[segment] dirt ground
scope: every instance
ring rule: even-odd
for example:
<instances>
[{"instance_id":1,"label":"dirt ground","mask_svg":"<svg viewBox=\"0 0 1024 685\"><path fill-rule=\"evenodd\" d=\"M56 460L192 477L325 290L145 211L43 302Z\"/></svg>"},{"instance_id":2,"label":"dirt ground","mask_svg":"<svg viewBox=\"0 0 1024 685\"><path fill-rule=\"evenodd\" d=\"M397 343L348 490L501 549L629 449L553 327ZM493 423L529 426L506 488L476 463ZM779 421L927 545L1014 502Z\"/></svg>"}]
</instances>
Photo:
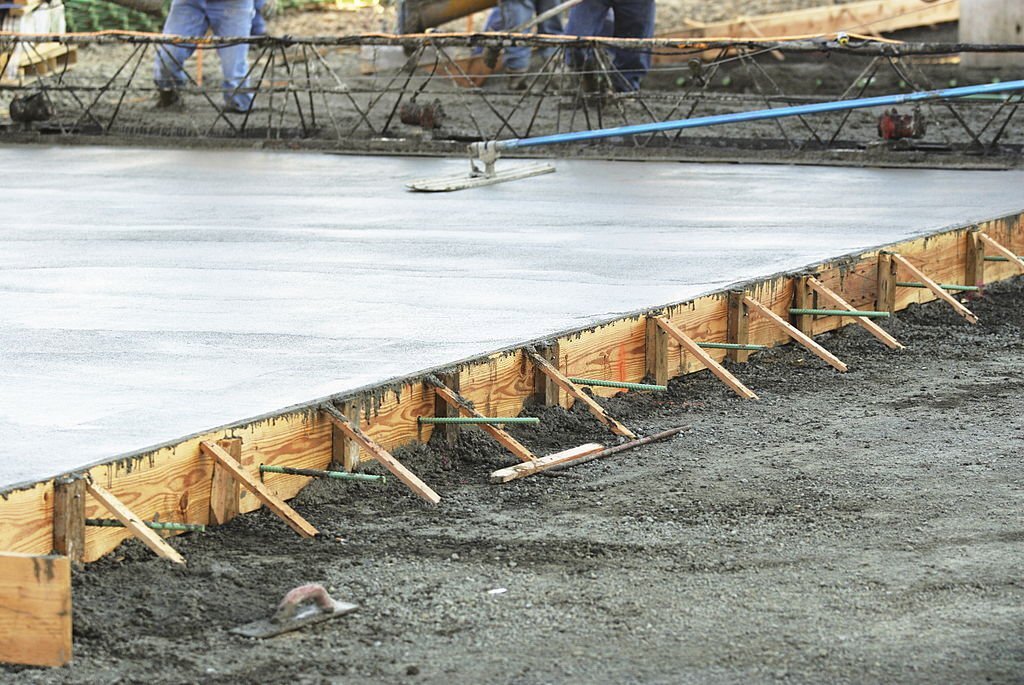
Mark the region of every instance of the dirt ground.
<instances>
[{"instance_id":1,"label":"dirt ground","mask_svg":"<svg viewBox=\"0 0 1024 685\"><path fill-rule=\"evenodd\" d=\"M0 667L0 681L13 683L358 682L412 683L943 682L1024 682L1024 543L1022 453L1024 446L1024 281L993 286L973 307L983 323L973 328L941 304L911 307L886 325L909 349L891 353L855 326L819 339L852 368L841 375L793 345L760 353L735 373L762 397L758 402L738 400L705 371L674 380L665 395L628 393L603 404L640 434L685 424L689 430L674 439L549 476L538 476L499 486L488 484L489 471L511 463L498 446L476 431L464 433L457 449L422 446L401 455L444 498L437 508L428 508L400 485L314 483L292 502L324 534L303 542L264 509L209 532L172 539L189 563L185 570L170 566L133 541L74 576L75 659L71 667L54 670ZM286 590L306 582L324 583L337 598L361 604L358 613L268 641L253 641L230 634L228 629L269 615ZM520 428L516 435L539 453L611 437L587 413L547 408L540 429Z\"/></svg>"}]
</instances>

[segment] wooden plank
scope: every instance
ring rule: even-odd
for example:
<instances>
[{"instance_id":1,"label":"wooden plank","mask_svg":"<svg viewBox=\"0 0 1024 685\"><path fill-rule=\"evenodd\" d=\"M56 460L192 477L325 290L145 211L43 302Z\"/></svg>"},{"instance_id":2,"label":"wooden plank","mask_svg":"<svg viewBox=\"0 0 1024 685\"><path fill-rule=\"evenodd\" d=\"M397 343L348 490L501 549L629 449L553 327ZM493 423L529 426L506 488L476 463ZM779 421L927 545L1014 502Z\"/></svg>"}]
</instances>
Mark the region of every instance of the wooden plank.
<instances>
[{"instance_id":1,"label":"wooden plank","mask_svg":"<svg viewBox=\"0 0 1024 685\"><path fill-rule=\"evenodd\" d=\"M209 523L216 525L224 525L239 514L240 488L238 480L234 477L233 472L218 463L214 463L211 485ZM234 462L241 463L242 440L238 438L221 439L217 443Z\"/></svg>"},{"instance_id":2,"label":"wooden plank","mask_svg":"<svg viewBox=\"0 0 1024 685\"><path fill-rule=\"evenodd\" d=\"M549 455L533 461L519 464L492 472L490 478L492 483L502 483L534 474L559 465L597 453L605 449L603 445L596 443L590 443Z\"/></svg>"},{"instance_id":3,"label":"wooden plank","mask_svg":"<svg viewBox=\"0 0 1024 685\"><path fill-rule=\"evenodd\" d=\"M342 431L332 424L332 466L350 472L357 470L360 463L360 449L357 442L347 437ZM353 400L349 400L342 403L342 410L345 415L352 417L354 421L359 421L360 412L359 403Z\"/></svg>"},{"instance_id":4,"label":"wooden plank","mask_svg":"<svg viewBox=\"0 0 1024 685\"><path fill-rule=\"evenodd\" d=\"M359 443L361 447L369 452L373 457L421 498L432 504L437 504L441 497L382 447L373 440L334 407L328 404L323 404L320 408L330 420L349 437Z\"/></svg>"},{"instance_id":5,"label":"wooden plank","mask_svg":"<svg viewBox=\"0 0 1024 685\"><path fill-rule=\"evenodd\" d=\"M69 558L77 564L85 560L85 509L86 483L84 478L68 477L56 479L54 483L53 518L53 549L55 553Z\"/></svg>"},{"instance_id":6,"label":"wooden plank","mask_svg":"<svg viewBox=\"0 0 1024 685\"><path fill-rule=\"evenodd\" d=\"M799 343L841 372L847 371L849 367L821 346L816 343L808 336L797 329L766 307L748 296L744 296L744 304L782 330Z\"/></svg>"},{"instance_id":7,"label":"wooden plank","mask_svg":"<svg viewBox=\"0 0 1024 685\"><path fill-rule=\"evenodd\" d=\"M210 441L201 441L200 446L201 451L215 460L216 465L226 470L242 486L254 495L269 509L279 517L291 528L302 537L315 537L319 531L309 523L283 500L267 488L265 484L245 470L241 464L229 453L217 444Z\"/></svg>"},{"instance_id":8,"label":"wooden plank","mask_svg":"<svg viewBox=\"0 0 1024 685\"><path fill-rule=\"evenodd\" d=\"M155 532L146 526L133 512L111 493L92 481L87 481L86 485L87 493L98 502L113 516L120 521L131 534L142 542L160 557L176 563L184 565L185 561L181 555Z\"/></svg>"},{"instance_id":9,"label":"wooden plank","mask_svg":"<svg viewBox=\"0 0 1024 685\"><path fill-rule=\"evenodd\" d=\"M967 242L967 254L965 266L965 284L974 286L983 289L985 277L985 244L980 237L981 231L975 229L967 232L966 238Z\"/></svg>"},{"instance_id":10,"label":"wooden plank","mask_svg":"<svg viewBox=\"0 0 1024 685\"><path fill-rule=\"evenodd\" d=\"M717 362L693 340L671 322L658 316L655 320L660 327L680 344L688 352L698 358L704 366L738 395L746 399L758 399L757 395L750 390L726 369Z\"/></svg>"},{"instance_id":11,"label":"wooden plank","mask_svg":"<svg viewBox=\"0 0 1024 685\"><path fill-rule=\"evenodd\" d=\"M978 236L985 245L992 248L995 252L1008 259L1009 263L1013 265L1019 272L1024 273L1024 259L1021 259L1018 255L990 237L987 233L979 230Z\"/></svg>"},{"instance_id":12,"label":"wooden plank","mask_svg":"<svg viewBox=\"0 0 1024 685\"><path fill-rule=\"evenodd\" d=\"M474 409L469 402L455 391L445 386L439 378L431 378L427 380L432 384L434 391L440 401L454 409L456 413L464 416L480 418L484 416ZM532 452L504 430L494 425L482 424L478 426L522 461L529 462L536 461L537 457Z\"/></svg>"},{"instance_id":13,"label":"wooden plank","mask_svg":"<svg viewBox=\"0 0 1024 685\"><path fill-rule=\"evenodd\" d=\"M939 299L943 300L952 307L955 311L969 322L973 324L978 324L978 318L969 310L951 296L934 281L931 279L920 270L899 254L891 253L892 259L899 265L911 273L917 280L921 282Z\"/></svg>"},{"instance_id":14,"label":"wooden plank","mask_svg":"<svg viewBox=\"0 0 1024 685\"><path fill-rule=\"evenodd\" d=\"M0 662L26 665L56 667L69 663L72 657L72 610L71 565L68 558L54 555L40 556L0 552Z\"/></svg>"},{"instance_id":15,"label":"wooden plank","mask_svg":"<svg viewBox=\"0 0 1024 685\"><path fill-rule=\"evenodd\" d=\"M654 379L654 383L660 385L666 385L669 379L668 366L668 357L669 353L668 336L665 330L658 324L659 316L648 315L645 322L645 367L646 375Z\"/></svg>"},{"instance_id":16,"label":"wooden plank","mask_svg":"<svg viewBox=\"0 0 1024 685\"><path fill-rule=\"evenodd\" d=\"M536 367L575 400L583 402L594 416L614 433L631 438L637 437L632 431L612 417L592 398L585 393L550 363L534 350L526 350Z\"/></svg>"},{"instance_id":17,"label":"wooden plank","mask_svg":"<svg viewBox=\"0 0 1024 685\"><path fill-rule=\"evenodd\" d=\"M863 317L854 317L854 321L891 349L906 349L900 342L871 320ZM841 309L849 311L857 311L854 307L832 290L828 288L814 277L806 277L806 283L809 288Z\"/></svg>"},{"instance_id":18,"label":"wooden plank","mask_svg":"<svg viewBox=\"0 0 1024 685\"><path fill-rule=\"evenodd\" d=\"M727 343L743 345L749 344L749 319L747 310L743 303L745 295L744 291L730 291L728 296L727 327ZM742 363L747 361L750 353L745 350L728 350L727 357L731 362Z\"/></svg>"}]
</instances>

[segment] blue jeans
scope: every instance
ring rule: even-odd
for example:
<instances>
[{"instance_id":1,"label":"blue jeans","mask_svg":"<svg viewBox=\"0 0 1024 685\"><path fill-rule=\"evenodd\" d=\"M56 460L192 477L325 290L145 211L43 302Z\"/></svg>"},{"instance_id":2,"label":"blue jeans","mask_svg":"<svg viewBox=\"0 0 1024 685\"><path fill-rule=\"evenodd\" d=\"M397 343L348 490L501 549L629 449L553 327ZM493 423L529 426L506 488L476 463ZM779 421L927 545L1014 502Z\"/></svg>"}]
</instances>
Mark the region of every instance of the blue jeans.
<instances>
[{"instance_id":1,"label":"blue jeans","mask_svg":"<svg viewBox=\"0 0 1024 685\"><path fill-rule=\"evenodd\" d=\"M230 37L249 37L254 15L254 0L173 0L164 28L164 34L193 37L203 36L209 28L216 36ZM225 104L239 111L246 111L251 107L253 96L246 78L248 70L248 43L217 48L222 69ZM159 45L154 65L154 79L158 88L162 90L176 89L186 85L187 79L183 65L196 49L194 44Z\"/></svg>"},{"instance_id":2,"label":"blue jeans","mask_svg":"<svg viewBox=\"0 0 1024 685\"><path fill-rule=\"evenodd\" d=\"M484 31L510 31L516 27L528 22L538 15L560 4L559 0L502 0L489 16ZM525 71L529 65L531 48L526 46L507 48L504 52L504 65L506 70ZM560 18L556 16L541 23L537 28L537 33L556 35L563 34ZM545 58L549 57L554 48L545 48L538 53Z\"/></svg>"},{"instance_id":3,"label":"blue jeans","mask_svg":"<svg viewBox=\"0 0 1024 685\"><path fill-rule=\"evenodd\" d=\"M649 38L653 36L655 21L655 0L584 0L570 11L566 34L573 36L590 36L607 35L607 30L603 28L610 9L614 13L612 36L626 38ZM638 90L641 81L651 66L651 55L649 50L628 50L615 48L611 50L614 66L617 71L615 78L617 90L624 91ZM570 66L579 68L592 59L590 55L584 55L579 49L567 52L567 61Z\"/></svg>"}]
</instances>

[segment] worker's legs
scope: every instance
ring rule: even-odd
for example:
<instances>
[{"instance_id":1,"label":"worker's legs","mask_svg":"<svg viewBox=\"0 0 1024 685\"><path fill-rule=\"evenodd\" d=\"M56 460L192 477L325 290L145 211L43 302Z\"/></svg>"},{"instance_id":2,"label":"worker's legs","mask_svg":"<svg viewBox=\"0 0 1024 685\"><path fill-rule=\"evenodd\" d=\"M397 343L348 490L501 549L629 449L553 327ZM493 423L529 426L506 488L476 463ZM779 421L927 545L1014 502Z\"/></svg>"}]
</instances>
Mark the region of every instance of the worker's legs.
<instances>
[{"instance_id":1,"label":"worker's legs","mask_svg":"<svg viewBox=\"0 0 1024 685\"><path fill-rule=\"evenodd\" d=\"M599 35L611 4L610 0L585 0L570 10L569 17L564 33L569 36L594 36ZM589 51L572 49L566 51L566 61L571 69L583 69L593 58Z\"/></svg>"},{"instance_id":2,"label":"worker's legs","mask_svg":"<svg viewBox=\"0 0 1024 685\"><path fill-rule=\"evenodd\" d=\"M240 44L218 48L224 80L223 85L226 108L239 112L244 112L250 109L253 98L247 79L248 67L248 42ZM215 35L223 37L249 37L254 15L254 0L208 0L207 9L210 23Z\"/></svg>"},{"instance_id":3,"label":"worker's legs","mask_svg":"<svg viewBox=\"0 0 1024 685\"><path fill-rule=\"evenodd\" d=\"M254 7L254 16L251 27L251 36L263 36L267 34L267 27L266 20L261 12L266 0L255 0Z\"/></svg>"},{"instance_id":4,"label":"worker's legs","mask_svg":"<svg viewBox=\"0 0 1024 685\"><path fill-rule=\"evenodd\" d=\"M174 91L184 86L188 80L184 70L184 64L196 49L194 44L162 44L157 46L157 55L154 62L154 79L157 87L162 91ZM204 36L209 26L206 10L207 0L173 0L165 24L163 33L169 35L188 36Z\"/></svg>"},{"instance_id":5,"label":"worker's legs","mask_svg":"<svg viewBox=\"0 0 1024 685\"><path fill-rule=\"evenodd\" d=\"M529 22L534 16L534 5L533 0L501 0L500 4L502 31L512 31L519 25ZM525 72L529 65L531 48L526 46L508 48L504 52L504 65L506 71Z\"/></svg>"},{"instance_id":6,"label":"worker's legs","mask_svg":"<svg viewBox=\"0 0 1024 685\"><path fill-rule=\"evenodd\" d=\"M655 22L655 0L613 0L614 14L615 36L626 38L653 38ZM651 60L650 50L638 50L616 49L614 59L614 64L621 77L616 85L618 90L638 90L641 81L650 68Z\"/></svg>"}]
</instances>

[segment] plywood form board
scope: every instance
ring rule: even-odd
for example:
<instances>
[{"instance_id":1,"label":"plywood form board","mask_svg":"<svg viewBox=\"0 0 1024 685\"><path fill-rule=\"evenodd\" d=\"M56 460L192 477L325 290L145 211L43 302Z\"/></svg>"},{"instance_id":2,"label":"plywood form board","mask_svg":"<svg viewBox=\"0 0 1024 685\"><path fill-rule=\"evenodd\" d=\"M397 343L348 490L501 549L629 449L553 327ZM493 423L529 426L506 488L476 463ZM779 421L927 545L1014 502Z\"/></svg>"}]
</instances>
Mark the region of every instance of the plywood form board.
<instances>
[{"instance_id":1,"label":"plywood form board","mask_svg":"<svg viewBox=\"0 0 1024 685\"><path fill-rule=\"evenodd\" d=\"M72 655L72 609L70 560L65 556L39 556L11 553L0 553L0 651L0 662L45 666L60 666L70 662Z\"/></svg>"},{"instance_id":2,"label":"plywood form board","mask_svg":"<svg viewBox=\"0 0 1024 685\"><path fill-rule=\"evenodd\" d=\"M331 427L313 408L285 413L226 430L210 432L149 453L91 468L89 474L127 504L142 518L195 523L207 523L212 464L199 457L199 441L236 437L242 439L242 463L256 475L259 463L323 469L331 461ZM644 376L645 319L640 314L559 338L560 366L566 374L637 382ZM533 371L520 350L497 353L477 361L465 363L459 368L461 391L483 414L516 415L533 392ZM358 399L364 405L361 427L388 450L429 436L429 427L417 427L415 417L433 413L433 395L419 379L405 381L398 392L388 389ZM5 494L0 501L0 549L40 554L49 552L52 541L52 482L45 482ZM967 255L966 236L969 226L903 242L888 247L925 268L927 273L940 282L962 283ZM824 283L858 307L873 308L877 250L854 257L825 263L814 271ZM725 341L727 299L723 293L716 293L663 309L663 314L697 341ZM786 319L792 298L792 278L783 274L746 286L746 293ZM976 226L1017 253L1024 253L1020 215L980 223ZM128 535L117 528L88 528L85 559L92 560L110 551ZM750 319L750 343L773 345L788 341L779 330L758 316ZM308 479L267 473L267 486L284 499L294 496ZM935 299L928 290L900 288L896 308ZM985 262L986 283L1014 276L1014 266L1000 262ZM670 375L697 370L697 365L679 356L678 348L672 344ZM835 329L841 320L836 317L822 317L815 324L815 333ZM242 497L240 511L251 511L259 506L253 497ZM725 354L715 349L711 353L717 360ZM102 516L99 511L87 511L86 516ZM615 394L616 389L603 389L601 394Z\"/></svg>"}]
</instances>

